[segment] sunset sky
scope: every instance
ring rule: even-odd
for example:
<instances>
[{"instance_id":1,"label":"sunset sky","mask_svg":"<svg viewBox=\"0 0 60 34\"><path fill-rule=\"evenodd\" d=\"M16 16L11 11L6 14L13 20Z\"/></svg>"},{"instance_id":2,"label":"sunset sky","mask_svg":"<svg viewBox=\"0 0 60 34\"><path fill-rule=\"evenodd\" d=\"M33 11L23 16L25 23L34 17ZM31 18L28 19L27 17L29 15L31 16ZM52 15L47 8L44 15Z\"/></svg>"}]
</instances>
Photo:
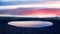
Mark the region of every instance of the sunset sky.
<instances>
[{"instance_id":1,"label":"sunset sky","mask_svg":"<svg viewBox=\"0 0 60 34\"><path fill-rule=\"evenodd\" d=\"M0 11L0 14L4 14L17 15L39 15L37 16L42 15L55 15L60 16L60 9L50 9L52 8L48 9L50 8L44 8L46 9L42 8L44 9L38 8L20 8L20 9L8 10L4 10Z\"/></svg>"}]
</instances>

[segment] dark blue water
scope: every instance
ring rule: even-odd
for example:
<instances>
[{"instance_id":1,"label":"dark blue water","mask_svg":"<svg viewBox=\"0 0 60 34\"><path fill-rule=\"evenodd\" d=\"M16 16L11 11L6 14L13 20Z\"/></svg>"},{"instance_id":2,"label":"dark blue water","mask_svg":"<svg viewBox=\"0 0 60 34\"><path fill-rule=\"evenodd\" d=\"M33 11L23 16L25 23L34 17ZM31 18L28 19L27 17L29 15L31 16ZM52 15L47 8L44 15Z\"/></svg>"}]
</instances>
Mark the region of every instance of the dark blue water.
<instances>
[{"instance_id":1,"label":"dark blue water","mask_svg":"<svg viewBox=\"0 0 60 34\"><path fill-rule=\"evenodd\" d=\"M43 21L46 20L46 21L50 21L54 23L54 25L52 26L41 28L30 28L18 27L12 26L7 24L10 19L11 21L11 18L3 18L3 20L0 16L0 34L60 34L60 20L56 19L58 18L50 19L45 20L47 19L43 19ZM39 19L35 18L37 19L30 18L31 21L31 19L34 20L42 20L40 19ZM18 20L30 20L28 19L20 19L18 18ZM13 18L15 21L17 18Z\"/></svg>"}]
</instances>

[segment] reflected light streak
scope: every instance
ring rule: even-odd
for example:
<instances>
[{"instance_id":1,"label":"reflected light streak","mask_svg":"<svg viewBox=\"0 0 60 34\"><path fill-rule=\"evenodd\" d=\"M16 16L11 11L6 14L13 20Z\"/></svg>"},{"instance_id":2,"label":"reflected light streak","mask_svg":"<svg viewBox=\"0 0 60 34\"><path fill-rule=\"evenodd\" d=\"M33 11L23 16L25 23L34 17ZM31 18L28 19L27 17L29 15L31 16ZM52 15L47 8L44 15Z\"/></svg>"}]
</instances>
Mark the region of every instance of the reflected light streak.
<instances>
[{"instance_id":1,"label":"reflected light streak","mask_svg":"<svg viewBox=\"0 0 60 34\"><path fill-rule=\"evenodd\" d=\"M43 27L52 26L54 24L52 22L46 21L11 21L13 22L8 22L8 24L14 26L19 27L23 27L34 28Z\"/></svg>"}]
</instances>

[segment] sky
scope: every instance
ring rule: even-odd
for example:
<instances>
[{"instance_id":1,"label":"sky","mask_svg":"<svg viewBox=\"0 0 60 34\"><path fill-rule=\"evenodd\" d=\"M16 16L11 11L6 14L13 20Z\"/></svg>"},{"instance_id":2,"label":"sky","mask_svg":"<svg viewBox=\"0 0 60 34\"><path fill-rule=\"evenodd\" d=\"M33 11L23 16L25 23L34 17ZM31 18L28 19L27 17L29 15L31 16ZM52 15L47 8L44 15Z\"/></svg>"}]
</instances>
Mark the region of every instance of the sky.
<instances>
[{"instance_id":1,"label":"sky","mask_svg":"<svg viewBox=\"0 0 60 34\"><path fill-rule=\"evenodd\" d=\"M9 5L20 4L27 4L38 3L51 1L60 1L58 0L0 0L0 5Z\"/></svg>"},{"instance_id":2,"label":"sky","mask_svg":"<svg viewBox=\"0 0 60 34\"><path fill-rule=\"evenodd\" d=\"M46 9L42 8L44 9L38 8L19 8L21 9L17 9L11 10L13 9L9 10L2 10L1 9L0 14L4 14L17 15L33 15L38 16L42 15L40 16L44 15L48 15L52 16L55 15L60 16L60 9L52 9L54 8L50 9L44 8Z\"/></svg>"},{"instance_id":3,"label":"sky","mask_svg":"<svg viewBox=\"0 0 60 34\"><path fill-rule=\"evenodd\" d=\"M32 8L32 9L29 9L29 8L22 8L22 9L20 8L20 9L14 9L12 10L12 9L11 10L2 10L0 11L0 14L12 14L12 15L16 15L17 14L17 15L31 15L34 14L34 15L41 15L41 14L46 14L47 15L47 14L54 14L54 15L59 15L60 16L60 9L39 9L39 8ZM1 3L0 3L0 5L8 5L8 4L13 4L16 3L16 2L14 2L14 0L13 1L12 3L10 1L12 1L12 0L0 0ZM18 1L16 0L15 1L17 1L17 2L19 1L20 2L19 4L22 4L20 1L22 0L18 0ZM25 3L29 3L29 2L25 2L25 3L23 2L24 5ZM54 1L54 0L48 0L48 1ZM8 4L7 3L8 2ZM3 7L3 8L5 8ZM25 1L25 0L24 0ZM31 1L31 0L30 0ZM37 0L38 1L38 0ZM45 0L44 1L45 1ZM47 0L46 0L47 1ZM56 1L56 0L55 0ZM40 1L39 1L40 2ZM31 3L31 2L30 2ZM36 3L36 2L35 2ZM17 4L18 4L18 3ZM21 9L21 10L20 10Z\"/></svg>"}]
</instances>

